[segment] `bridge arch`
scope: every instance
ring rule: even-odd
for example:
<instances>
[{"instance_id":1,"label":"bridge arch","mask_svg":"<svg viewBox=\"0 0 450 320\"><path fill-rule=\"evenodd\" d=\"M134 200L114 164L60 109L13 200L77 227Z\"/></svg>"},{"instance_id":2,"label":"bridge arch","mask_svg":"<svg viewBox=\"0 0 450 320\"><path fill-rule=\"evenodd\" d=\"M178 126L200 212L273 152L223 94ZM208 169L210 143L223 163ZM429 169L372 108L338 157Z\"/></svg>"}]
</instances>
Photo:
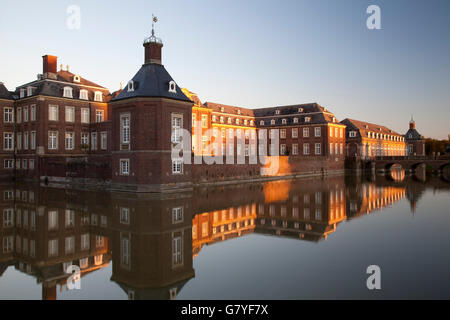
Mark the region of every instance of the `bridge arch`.
<instances>
[{"instance_id":1,"label":"bridge arch","mask_svg":"<svg viewBox=\"0 0 450 320\"><path fill-rule=\"evenodd\" d=\"M449 162L441 164L439 168L440 171L443 171L446 166L450 166L450 160Z\"/></svg>"},{"instance_id":2,"label":"bridge arch","mask_svg":"<svg viewBox=\"0 0 450 320\"><path fill-rule=\"evenodd\" d=\"M421 162L416 162L410 165L410 169L414 171L420 166L423 165L427 166L426 165L428 164L424 161L419 161Z\"/></svg>"}]
</instances>

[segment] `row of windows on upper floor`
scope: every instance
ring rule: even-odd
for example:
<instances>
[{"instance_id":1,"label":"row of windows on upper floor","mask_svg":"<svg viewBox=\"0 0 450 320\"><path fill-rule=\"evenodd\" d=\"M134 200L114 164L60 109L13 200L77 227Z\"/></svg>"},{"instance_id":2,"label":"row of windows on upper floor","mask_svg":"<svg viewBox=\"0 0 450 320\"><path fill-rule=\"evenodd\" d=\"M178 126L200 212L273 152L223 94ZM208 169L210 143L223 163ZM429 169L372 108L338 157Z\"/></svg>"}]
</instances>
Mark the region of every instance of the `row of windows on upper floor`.
<instances>
[{"instance_id":1,"label":"row of windows on upper floor","mask_svg":"<svg viewBox=\"0 0 450 320\"><path fill-rule=\"evenodd\" d=\"M20 91L20 98L23 98L32 96L34 92L34 87L29 86L25 89L26 88L21 88ZM74 88L70 87L67 86L63 88L63 97L66 98L74 98L73 89ZM80 89L78 99L88 101L89 99L89 91L85 89ZM100 91L95 91L94 96L94 101L97 102L103 102L103 93Z\"/></svg>"},{"instance_id":2,"label":"row of windows on upper floor","mask_svg":"<svg viewBox=\"0 0 450 320\"><path fill-rule=\"evenodd\" d=\"M35 130L30 132L18 133L16 135L16 146L17 150L36 150L36 134ZM80 149L86 150L90 149L92 151L98 150L98 132L92 132L90 133L81 133L80 138ZM10 132L5 132L3 135L3 150L8 151L14 151L14 134ZM59 132L57 131L48 131L48 150L58 150ZM75 132L65 132L65 150L75 150ZM107 150L108 136L107 132L100 132L100 150Z\"/></svg>"},{"instance_id":3,"label":"row of windows on upper floor","mask_svg":"<svg viewBox=\"0 0 450 320\"><path fill-rule=\"evenodd\" d=\"M235 118L227 117L226 122L224 116L217 117L216 115L212 115L211 119L213 123L217 123L217 122L225 124L248 125L253 127L255 123L254 120L243 119L239 118ZM201 125L204 129L208 127L208 115L204 114L201 117ZM196 114L192 114L192 125L195 129L197 120L196 118ZM292 118L292 123L297 124L301 122L301 119L297 117ZM308 116L303 118L303 123L310 123L312 118ZM286 118L281 119L281 124L284 125L288 124L288 119ZM275 119L270 119L270 125L276 125L277 123ZM267 123L264 119L259 121L260 126L263 126ZM332 122L335 123L336 119L334 116Z\"/></svg>"},{"instance_id":4,"label":"row of windows on upper floor","mask_svg":"<svg viewBox=\"0 0 450 320\"><path fill-rule=\"evenodd\" d=\"M385 134L374 132L367 132L367 137L373 139L379 139L391 141L400 142L404 142L405 140L405 138L401 136ZM357 131L349 131L349 137L352 138L357 137Z\"/></svg>"},{"instance_id":5,"label":"row of windows on upper floor","mask_svg":"<svg viewBox=\"0 0 450 320\"><path fill-rule=\"evenodd\" d=\"M287 138L287 129L270 129L269 132L269 137L272 139L276 138L276 132L279 130L279 136L282 140ZM344 132L343 128L330 128L330 137L343 138L344 136ZM226 130L228 130L229 138L234 138L235 133L234 129L221 128L221 137L224 138L226 137ZM252 138L256 138L256 130L244 130L246 139ZM322 127L314 127L314 137L322 137ZM313 128L307 127L302 129L303 137L306 138L310 137L310 130ZM291 128L291 138L299 138L298 128ZM219 128L215 127L213 129L213 137L219 137ZM241 138L242 133L242 129L236 129L236 136L238 139ZM263 140L264 135L262 130L259 130L259 138ZM202 136L202 140L203 139L208 136ZM194 134L193 139L194 141Z\"/></svg>"},{"instance_id":6,"label":"row of windows on upper floor","mask_svg":"<svg viewBox=\"0 0 450 320\"><path fill-rule=\"evenodd\" d=\"M297 113L302 113L304 112L304 108L300 107L297 109ZM275 115L279 115L281 114L281 110L280 109L276 109L274 113ZM224 113L225 112L225 108L224 107L220 107L220 112ZM241 110L239 109L237 109L236 112L239 115L241 115Z\"/></svg>"},{"instance_id":7,"label":"row of windows on upper floor","mask_svg":"<svg viewBox=\"0 0 450 320\"><path fill-rule=\"evenodd\" d=\"M36 121L36 105L31 105L30 107L26 106L22 107L18 107L16 117L16 123L19 124L23 122ZM50 121L59 121L59 106L55 105L49 105L49 113L48 111ZM65 106L65 122L75 122L75 107ZM13 123L14 119L14 112L12 107L4 107L4 123ZM90 108L81 108L81 123L90 124ZM95 109L95 122L104 122L104 110L100 109Z\"/></svg>"}]
</instances>

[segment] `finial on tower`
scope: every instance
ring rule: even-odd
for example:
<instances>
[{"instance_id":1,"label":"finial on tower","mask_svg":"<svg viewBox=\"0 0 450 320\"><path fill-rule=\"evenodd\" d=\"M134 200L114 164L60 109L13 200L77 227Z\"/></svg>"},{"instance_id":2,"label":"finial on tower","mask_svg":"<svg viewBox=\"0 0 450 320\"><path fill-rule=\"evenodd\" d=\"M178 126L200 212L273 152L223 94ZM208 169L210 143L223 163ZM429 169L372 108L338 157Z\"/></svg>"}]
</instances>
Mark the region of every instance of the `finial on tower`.
<instances>
[{"instance_id":1,"label":"finial on tower","mask_svg":"<svg viewBox=\"0 0 450 320\"><path fill-rule=\"evenodd\" d=\"M163 46L162 40L159 38L155 36L155 31L154 26L157 21L158 23L158 21L157 17L152 14L152 29L151 36L145 39L144 40L143 46L145 47L145 64L153 63L157 64L161 64L162 62L162 57L161 50Z\"/></svg>"}]
</instances>

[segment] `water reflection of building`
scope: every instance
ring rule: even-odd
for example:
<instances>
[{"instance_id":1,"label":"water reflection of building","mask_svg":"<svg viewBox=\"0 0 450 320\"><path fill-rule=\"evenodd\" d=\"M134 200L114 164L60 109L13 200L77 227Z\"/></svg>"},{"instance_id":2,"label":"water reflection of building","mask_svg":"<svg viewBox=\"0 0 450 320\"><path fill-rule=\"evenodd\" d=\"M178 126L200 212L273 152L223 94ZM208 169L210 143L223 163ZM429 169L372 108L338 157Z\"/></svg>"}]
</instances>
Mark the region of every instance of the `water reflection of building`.
<instances>
[{"instance_id":1,"label":"water reflection of building","mask_svg":"<svg viewBox=\"0 0 450 320\"><path fill-rule=\"evenodd\" d=\"M99 213L91 212L82 207L73 206L72 202L67 202L67 193L63 190L52 190L52 192L42 192L38 189L21 186L17 187L1 187L3 198L2 205L3 221L0 233L2 240L3 248L0 260L3 264L14 265L16 269L35 277L42 286L42 299L57 299L57 284L62 291L66 285L69 275L66 271L69 265L75 265L80 268L81 276L108 265L111 259L111 255L108 237L105 236L108 217Z\"/></svg>"},{"instance_id":2,"label":"water reflection of building","mask_svg":"<svg viewBox=\"0 0 450 320\"><path fill-rule=\"evenodd\" d=\"M365 182L365 183L353 185L353 188L347 188L350 190L347 201L347 206L348 218L351 219L368 214L381 209L405 198L405 186L385 185L381 185L371 182Z\"/></svg>"},{"instance_id":3,"label":"water reflection of building","mask_svg":"<svg viewBox=\"0 0 450 320\"><path fill-rule=\"evenodd\" d=\"M192 264L192 239L191 235L192 207L190 198L153 199L147 196L142 198L135 194L116 194L111 197L113 217L111 229L113 242L113 272L111 280L117 282L121 288L125 291L130 299L174 299L187 281L195 276Z\"/></svg>"},{"instance_id":4,"label":"water reflection of building","mask_svg":"<svg viewBox=\"0 0 450 320\"><path fill-rule=\"evenodd\" d=\"M415 206L426 186L408 176L403 181L395 182L377 176L374 181L358 181L342 177L308 180L289 180L196 190L196 194L185 194L167 195L163 198L149 195L65 190L42 187L10 186L0 186L2 221L0 228L0 238L3 246L0 252L0 276L5 276L5 271L9 267L31 275L41 284L43 299L56 299L58 288L63 291L68 276L63 269L69 264L80 265L82 276L104 267L112 262L112 279L130 299L165 299L176 298L186 283L194 277L193 258L200 254L201 247L252 234L257 234L317 242L336 231L340 223L381 209L407 197Z\"/></svg>"}]
</instances>

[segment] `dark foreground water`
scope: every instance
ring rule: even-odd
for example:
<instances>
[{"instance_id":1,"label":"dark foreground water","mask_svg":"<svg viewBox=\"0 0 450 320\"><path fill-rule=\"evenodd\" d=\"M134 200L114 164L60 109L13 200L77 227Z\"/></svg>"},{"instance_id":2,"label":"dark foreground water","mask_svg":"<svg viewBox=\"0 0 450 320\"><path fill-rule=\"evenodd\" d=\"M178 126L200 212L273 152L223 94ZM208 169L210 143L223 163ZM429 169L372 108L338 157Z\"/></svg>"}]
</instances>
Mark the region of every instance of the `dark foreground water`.
<instances>
[{"instance_id":1,"label":"dark foreground water","mask_svg":"<svg viewBox=\"0 0 450 320\"><path fill-rule=\"evenodd\" d=\"M26 185L0 185L2 222L0 226L0 299L298 299L450 298L450 183L439 177L417 178L398 173L392 177L336 177L324 179L286 181L242 185L233 187L197 190L192 194L181 194L159 198L155 196L68 190ZM366 272L368 265L379 265L381 290L368 290L366 283L369 276ZM80 272L81 280L75 284L64 270L71 265Z\"/></svg>"}]
</instances>

